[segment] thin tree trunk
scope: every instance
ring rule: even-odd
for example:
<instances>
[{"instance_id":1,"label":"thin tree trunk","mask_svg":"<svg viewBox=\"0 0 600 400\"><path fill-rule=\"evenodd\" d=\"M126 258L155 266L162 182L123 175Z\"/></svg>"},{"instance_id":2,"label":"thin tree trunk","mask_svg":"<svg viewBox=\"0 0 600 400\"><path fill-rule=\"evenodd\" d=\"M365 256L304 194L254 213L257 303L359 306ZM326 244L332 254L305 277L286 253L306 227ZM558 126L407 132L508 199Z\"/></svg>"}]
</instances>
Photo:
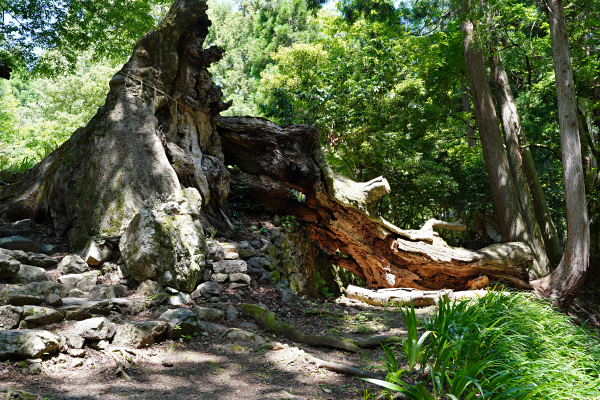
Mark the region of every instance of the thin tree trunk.
<instances>
[{"instance_id":1,"label":"thin tree trunk","mask_svg":"<svg viewBox=\"0 0 600 400\"><path fill-rule=\"evenodd\" d=\"M464 44L464 54L468 71L471 92L485 160L490 182L492 194L503 241L520 241L530 245L531 241L521 211L508 161L504 148L489 84L483 55L475 41L473 35L474 27L473 22L467 19L461 23L461 30L465 33Z\"/></svg>"},{"instance_id":2,"label":"thin tree trunk","mask_svg":"<svg viewBox=\"0 0 600 400\"><path fill-rule=\"evenodd\" d=\"M522 128L506 72L503 66L500 54L496 52L494 56L490 57L490 63L495 84L497 101L499 106L505 141L509 164L514 178L517 193L532 242L532 250L537 261L537 269L534 273L537 279L551 272L551 264L546 253L546 248L540 227L536 218L534 208L531 199L531 195L525 173L519 144L518 133Z\"/></svg>"},{"instance_id":3,"label":"thin tree trunk","mask_svg":"<svg viewBox=\"0 0 600 400\"><path fill-rule=\"evenodd\" d=\"M567 240L562 260L557 269L550 275L534 283L546 296L556 299L556 305L566 309L570 304L584 283L589 261L590 234L581 156L581 147L578 126L577 111L573 78L570 59L563 4L561 0L549 0L546 4L551 36L558 104L565 196L566 203L567 233Z\"/></svg>"}]
</instances>

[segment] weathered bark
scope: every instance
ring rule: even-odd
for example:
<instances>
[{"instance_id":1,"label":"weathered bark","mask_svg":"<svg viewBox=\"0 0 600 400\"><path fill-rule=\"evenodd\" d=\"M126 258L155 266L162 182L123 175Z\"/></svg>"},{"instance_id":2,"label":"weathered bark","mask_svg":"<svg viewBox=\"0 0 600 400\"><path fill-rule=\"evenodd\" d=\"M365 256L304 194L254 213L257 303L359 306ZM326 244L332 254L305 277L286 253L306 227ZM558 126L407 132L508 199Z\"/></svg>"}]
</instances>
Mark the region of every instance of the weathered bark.
<instances>
[{"instance_id":1,"label":"weathered bark","mask_svg":"<svg viewBox=\"0 0 600 400\"><path fill-rule=\"evenodd\" d=\"M552 273L536 282L536 287L547 296L555 299L557 306L566 309L572 301L584 283L589 261L590 234L581 155L581 146L579 134L574 83L571 66L563 4L561 0L551 0L546 3L551 36L559 116L559 123L561 135L561 144L567 220L567 240L561 263Z\"/></svg>"},{"instance_id":2,"label":"weathered bark","mask_svg":"<svg viewBox=\"0 0 600 400\"><path fill-rule=\"evenodd\" d=\"M482 275L488 276L492 283L501 282L520 288L528 288L527 271L532 261L530 249L521 243L498 244L477 252L448 246L435 241L433 230L402 230L369 213L369 200L374 202L373 192L383 194L385 186L383 179L368 183L358 183L334 174L325 161L318 144L318 133L315 128L299 125L281 127L265 119L245 117L222 118L218 131L221 137L226 163L240 167L231 174L232 184L243 184L255 203L274 213L294 215L305 224L307 232L328 252L331 262L358 275L371 287L411 287L421 289L467 289L470 282Z\"/></svg>"},{"instance_id":3,"label":"weathered bark","mask_svg":"<svg viewBox=\"0 0 600 400\"><path fill-rule=\"evenodd\" d=\"M489 84L483 54L474 39L474 26L472 21L466 19L461 24L461 30L465 33L464 44L464 55L468 71L471 92L487 171L489 177L494 204L503 241L518 241L530 244L531 240L521 211L508 161L504 148Z\"/></svg>"},{"instance_id":4,"label":"weathered bark","mask_svg":"<svg viewBox=\"0 0 600 400\"><path fill-rule=\"evenodd\" d=\"M4 216L11 219L52 217L59 234L68 234L73 246L82 247L89 236L117 234L139 210L165 200L181 187L196 187L203 196L203 204L209 213L223 203L228 193L228 174L224 164L215 127L220 111L228 108L222 101L220 88L214 85L206 68L221 57L222 51L216 47L202 48L210 23L205 14L206 4L204 0L177 0L157 29L146 34L135 46L131 58L112 78L106 102L86 127L77 130L72 137L33 169L25 180L2 189L0 196Z\"/></svg>"},{"instance_id":5,"label":"weathered bark","mask_svg":"<svg viewBox=\"0 0 600 400\"><path fill-rule=\"evenodd\" d=\"M518 135L521 130L521 123L507 75L501 60L500 54L496 52L494 56L490 57L490 63L496 90L496 98L499 106L509 164L515 182L515 186L524 218L531 240L530 244L537 261L536 279L549 274L552 266L546 251L546 246L538 221L535 216L535 210L531 200L531 194L525 174ZM548 237L547 244L553 245L552 239ZM560 261L556 260L555 265Z\"/></svg>"}]
</instances>

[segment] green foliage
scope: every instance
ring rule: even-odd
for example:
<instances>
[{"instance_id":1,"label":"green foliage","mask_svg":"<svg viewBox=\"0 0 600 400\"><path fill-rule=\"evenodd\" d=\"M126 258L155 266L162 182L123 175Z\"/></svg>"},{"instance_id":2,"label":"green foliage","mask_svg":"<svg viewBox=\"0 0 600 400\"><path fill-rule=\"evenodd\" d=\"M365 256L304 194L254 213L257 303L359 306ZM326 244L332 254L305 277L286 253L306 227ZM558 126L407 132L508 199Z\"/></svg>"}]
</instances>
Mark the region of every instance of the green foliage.
<instances>
[{"instance_id":1,"label":"green foliage","mask_svg":"<svg viewBox=\"0 0 600 400\"><path fill-rule=\"evenodd\" d=\"M392 350L386 349L385 367L388 372L387 381L369 380L390 390L399 392L411 399L439 399L448 397L454 399L530 399L534 398L571 399L597 398L600 394L600 342L590 333L573 325L568 317L553 310L550 304L526 294L509 294L492 292L477 300L460 302L441 302L436 314L424 323L425 332L417 342L417 320L412 308L402 313L408 329L408 340L402 345L409 360L409 370L404 370ZM421 371L429 370L428 379L411 385L402 380L402 376L418 365Z\"/></svg>"},{"instance_id":2,"label":"green foliage","mask_svg":"<svg viewBox=\"0 0 600 400\"><path fill-rule=\"evenodd\" d=\"M295 216L291 215L285 215L280 218L280 220L282 229L287 232L291 232L297 228L298 227L298 223Z\"/></svg>"},{"instance_id":3,"label":"green foliage","mask_svg":"<svg viewBox=\"0 0 600 400\"><path fill-rule=\"evenodd\" d=\"M334 296L334 295L330 290L325 279L319 274L321 273L317 271L314 276L314 286L317 292L327 298Z\"/></svg>"},{"instance_id":4,"label":"green foliage","mask_svg":"<svg viewBox=\"0 0 600 400\"><path fill-rule=\"evenodd\" d=\"M53 49L74 64L79 53L92 48L97 56L122 61L130 55L133 46L142 35L154 27L171 0L130 0L119 2L97 0L91 2L51 1L2 0L2 20L0 42L0 58L15 68L26 64L31 66L36 59L36 54L39 49ZM40 66L40 71L51 75L55 72L45 64Z\"/></svg>"},{"instance_id":5,"label":"green foliage","mask_svg":"<svg viewBox=\"0 0 600 400\"><path fill-rule=\"evenodd\" d=\"M0 161L2 168L20 171L28 169L63 143L76 129L85 126L98 109L104 103L108 87L108 81L116 69L108 62L93 62L91 51L79 55L72 73L59 74L51 78L41 77L29 79L18 73L13 76L10 81L1 80L0 85Z\"/></svg>"}]
</instances>

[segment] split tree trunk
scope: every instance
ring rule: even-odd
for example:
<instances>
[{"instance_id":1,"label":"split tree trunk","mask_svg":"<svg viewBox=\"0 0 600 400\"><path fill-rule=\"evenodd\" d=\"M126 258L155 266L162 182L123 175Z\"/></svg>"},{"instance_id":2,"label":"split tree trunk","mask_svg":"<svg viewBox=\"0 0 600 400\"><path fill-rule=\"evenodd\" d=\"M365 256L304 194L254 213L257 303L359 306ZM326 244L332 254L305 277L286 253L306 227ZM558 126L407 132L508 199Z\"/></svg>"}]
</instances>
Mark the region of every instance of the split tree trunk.
<instances>
[{"instance_id":1,"label":"split tree trunk","mask_svg":"<svg viewBox=\"0 0 600 400\"><path fill-rule=\"evenodd\" d=\"M518 241L526 243L534 249L533 243L529 234L527 225L523 217L513 178L505 151L500 130L489 83L483 54L474 38L474 23L466 18L461 24L461 29L465 35L464 42L464 55L468 71L471 92L485 161L498 222L500 228L503 241ZM536 254L536 261L531 271L533 276L543 276L547 267L537 259L540 255ZM470 6L470 1L466 0L463 15L464 17Z\"/></svg>"},{"instance_id":2,"label":"split tree trunk","mask_svg":"<svg viewBox=\"0 0 600 400\"><path fill-rule=\"evenodd\" d=\"M33 169L24 180L4 188L0 193L3 215L11 219L52 217L59 234L69 235L73 247L82 247L90 236L117 234L140 209L162 202L181 187L196 187L202 195L207 216L222 205L228 194L228 177L215 128L220 112L229 106L223 103L220 88L213 85L207 66L221 58L222 50L215 47L202 48L210 23L205 13L207 3L203 0L177 0L157 29L146 34L135 46L131 58L112 78L106 102L85 128L78 129L72 137Z\"/></svg>"},{"instance_id":3,"label":"split tree trunk","mask_svg":"<svg viewBox=\"0 0 600 400\"><path fill-rule=\"evenodd\" d=\"M546 296L556 299L557 306L567 309L584 282L589 262L590 234L584 183L574 84L571 66L563 4L561 0L551 0L546 3L551 36L557 94L561 140L561 145L567 219L567 240L562 260L558 267L549 275L534 283Z\"/></svg>"},{"instance_id":4,"label":"split tree trunk","mask_svg":"<svg viewBox=\"0 0 600 400\"><path fill-rule=\"evenodd\" d=\"M515 186L525 221L529 231L532 249L538 262L538 277L547 275L551 270L552 264L547 254L553 254L557 259L553 261L556 266L560 260L560 247L555 247L559 242L555 231L553 236L548 236L545 242L535 211L528 182L524 168L524 164L519 141L519 134L522 128L510 84L499 53L497 53L489 59L493 78L496 88L496 98L499 106L509 164L515 181ZM554 228L551 220L545 222Z\"/></svg>"},{"instance_id":5,"label":"split tree trunk","mask_svg":"<svg viewBox=\"0 0 600 400\"><path fill-rule=\"evenodd\" d=\"M268 211L282 215L291 214L304 224L308 233L328 254L331 262L352 272L364 279L368 286L389 288L406 287L421 289L468 289L472 281L483 275L488 277L492 284L500 282L519 288L528 288L527 269L531 267L532 257L529 247L521 243L499 244L477 251L449 247L428 227L422 230L401 230L373 214L371 205L388 190L385 180L381 178L365 183L358 183L334 174L326 163L318 144L318 133L315 128L301 125L282 127L264 119L247 117L228 117L222 119L217 132L221 135L226 164L238 166L231 175L232 184L244 187L253 201Z\"/></svg>"}]
</instances>

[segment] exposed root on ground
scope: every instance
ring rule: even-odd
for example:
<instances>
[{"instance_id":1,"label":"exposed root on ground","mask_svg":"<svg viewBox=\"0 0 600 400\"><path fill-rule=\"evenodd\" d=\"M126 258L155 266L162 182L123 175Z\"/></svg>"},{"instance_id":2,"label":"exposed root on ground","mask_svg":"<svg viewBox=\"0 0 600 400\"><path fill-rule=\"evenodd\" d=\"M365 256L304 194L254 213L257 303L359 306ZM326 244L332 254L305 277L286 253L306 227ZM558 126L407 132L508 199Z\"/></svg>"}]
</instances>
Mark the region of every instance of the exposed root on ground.
<instances>
[{"instance_id":1,"label":"exposed root on ground","mask_svg":"<svg viewBox=\"0 0 600 400\"><path fill-rule=\"evenodd\" d=\"M333 348L358 353L363 349L374 348L378 347L382 344L387 344L401 342L404 338L396 336L388 336L384 335L361 340L349 339L340 339L329 336L304 334L291 325L277 320L272 312L256 305L250 304L243 304L242 306L244 313L249 314L262 329L281 334L288 338L297 342L313 346Z\"/></svg>"}]
</instances>

